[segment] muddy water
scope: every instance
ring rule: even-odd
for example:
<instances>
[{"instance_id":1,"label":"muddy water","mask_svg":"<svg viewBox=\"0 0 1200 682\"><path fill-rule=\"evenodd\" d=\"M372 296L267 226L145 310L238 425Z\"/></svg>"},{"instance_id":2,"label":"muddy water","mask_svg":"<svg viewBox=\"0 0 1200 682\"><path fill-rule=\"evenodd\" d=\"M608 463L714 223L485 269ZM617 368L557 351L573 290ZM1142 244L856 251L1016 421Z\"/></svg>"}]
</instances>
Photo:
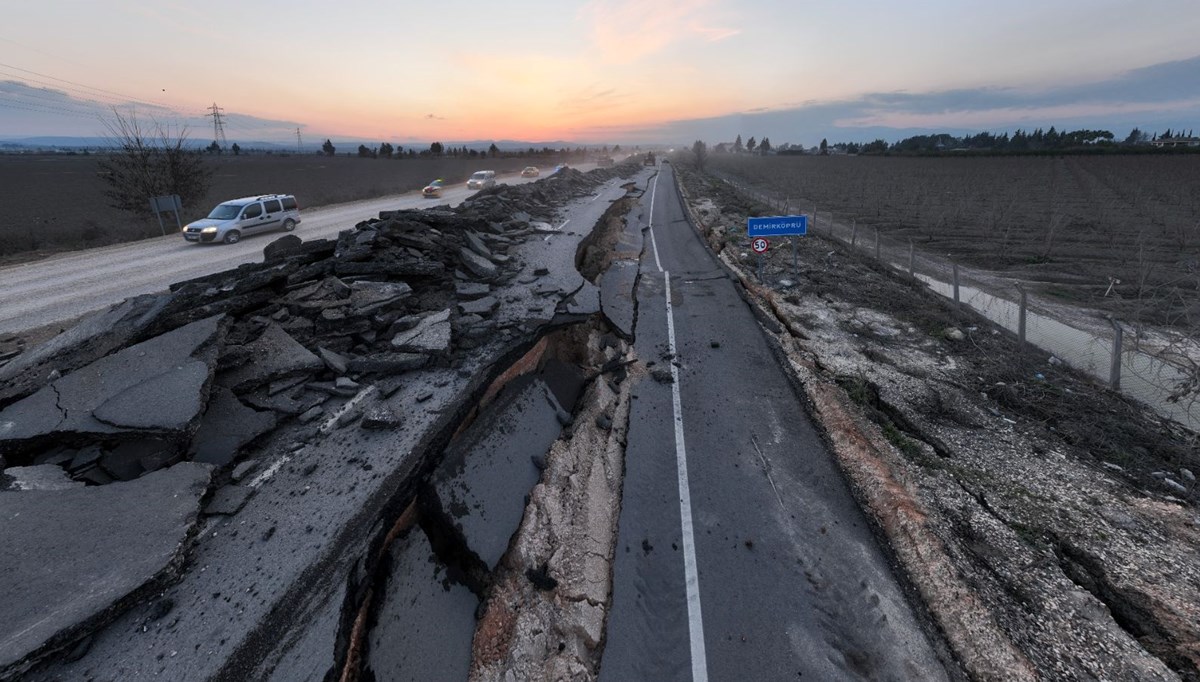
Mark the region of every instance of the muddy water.
<instances>
[{"instance_id":1,"label":"muddy water","mask_svg":"<svg viewBox=\"0 0 1200 682\"><path fill-rule=\"evenodd\" d=\"M1029 343L1051 353L1070 366L1088 373L1105 383L1109 381L1113 340L1072 327L1047 316L1026 311L1026 338ZM1121 375L1121 392L1151 407L1161 414L1195 429L1200 429L1200 415L1191 414L1188 402L1168 402L1171 387L1184 379L1184 374L1176 367L1127 346L1122 354ZM960 286L960 301L1015 334L1018 330L1019 305L969 286ZM953 285L918 273L917 277L936 292L948 298L953 298ZM892 263L894 268L901 269L900 265Z\"/></svg>"}]
</instances>

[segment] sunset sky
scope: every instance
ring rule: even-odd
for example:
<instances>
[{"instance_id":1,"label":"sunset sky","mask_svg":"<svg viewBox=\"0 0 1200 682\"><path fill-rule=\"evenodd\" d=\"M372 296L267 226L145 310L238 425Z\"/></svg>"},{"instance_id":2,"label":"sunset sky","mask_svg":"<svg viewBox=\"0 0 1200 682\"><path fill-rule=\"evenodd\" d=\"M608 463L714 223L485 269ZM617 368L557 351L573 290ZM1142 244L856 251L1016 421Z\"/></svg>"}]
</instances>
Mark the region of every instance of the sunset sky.
<instances>
[{"instance_id":1,"label":"sunset sky","mask_svg":"<svg viewBox=\"0 0 1200 682\"><path fill-rule=\"evenodd\" d=\"M212 137L204 109L216 102L228 117L228 140L294 141L297 126L307 142L329 137L374 140L564 140L584 143L721 141L742 135L768 135L776 143L897 138L921 130L1002 130L1020 127L1105 127L1123 137L1134 124L1149 129L1200 127L1200 4L1195 0L1048 0L895 2L891 0L686 0L654 2L631 0L469 2L253 1L0 0L5 6L0 27L0 139L37 135L104 135L97 113L132 104L140 117L189 126L195 138Z\"/></svg>"}]
</instances>

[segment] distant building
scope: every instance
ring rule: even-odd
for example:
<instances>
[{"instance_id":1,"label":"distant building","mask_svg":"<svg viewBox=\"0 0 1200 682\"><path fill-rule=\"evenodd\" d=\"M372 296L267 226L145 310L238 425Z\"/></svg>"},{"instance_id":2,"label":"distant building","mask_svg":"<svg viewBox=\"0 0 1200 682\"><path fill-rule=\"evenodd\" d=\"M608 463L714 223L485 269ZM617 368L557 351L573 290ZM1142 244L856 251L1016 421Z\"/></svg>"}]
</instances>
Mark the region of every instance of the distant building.
<instances>
[{"instance_id":1,"label":"distant building","mask_svg":"<svg viewBox=\"0 0 1200 682\"><path fill-rule=\"evenodd\" d=\"M1169 138L1161 138L1150 142L1151 145L1160 148L1198 147L1200 147L1200 138L1194 137L1171 137Z\"/></svg>"}]
</instances>

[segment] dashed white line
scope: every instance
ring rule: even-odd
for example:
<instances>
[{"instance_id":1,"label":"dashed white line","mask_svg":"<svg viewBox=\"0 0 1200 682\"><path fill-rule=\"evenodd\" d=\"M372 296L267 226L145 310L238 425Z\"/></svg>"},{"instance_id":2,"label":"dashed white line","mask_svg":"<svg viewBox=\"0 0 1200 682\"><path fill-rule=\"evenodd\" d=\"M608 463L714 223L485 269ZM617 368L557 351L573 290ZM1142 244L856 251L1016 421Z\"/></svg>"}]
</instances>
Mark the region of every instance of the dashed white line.
<instances>
[{"instance_id":1,"label":"dashed white line","mask_svg":"<svg viewBox=\"0 0 1200 682\"><path fill-rule=\"evenodd\" d=\"M361 390L352 398L335 411L318 429L321 434L326 434L335 429L338 425L339 421L359 404L376 391L376 386L372 384Z\"/></svg>"},{"instance_id":2,"label":"dashed white line","mask_svg":"<svg viewBox=\"0 0 1200 682\"><path fill-rule=\"evenodd\" d=\"M274 475L286 462L290 460L290 455L284 455L278 459L266 469L252 479L247 485L252 488L256 488Z\"/></svg>"}]
</instances>

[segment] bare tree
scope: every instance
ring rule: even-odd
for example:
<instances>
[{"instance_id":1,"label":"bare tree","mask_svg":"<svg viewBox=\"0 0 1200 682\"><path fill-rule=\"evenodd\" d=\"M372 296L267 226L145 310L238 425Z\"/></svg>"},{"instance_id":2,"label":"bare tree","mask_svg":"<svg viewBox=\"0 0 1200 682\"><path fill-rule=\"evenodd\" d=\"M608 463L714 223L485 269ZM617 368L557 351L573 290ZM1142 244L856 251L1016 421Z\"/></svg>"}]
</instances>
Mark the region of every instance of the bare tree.
<instances>
[{"instance_id":1,"label":"bare tree","mask_svg":"<svg viewBox=\"0 0 1200 682\"><path fill-rule=\"evenodd\" d=\"M112 207L132 213L144 215L150 213L150 197L177 194L185 206L194 204L205 196L211 183L212 169L207 166L202 155L198 151L186 148L187 128L181 128L174 134L160 123L155 122L150 129L144 129L134 114L126 116L113 109L113 120L105 121L112 145L117 151L100 162L98 173L106 186L103 192Z\"/></svg>"}]
</instances>

